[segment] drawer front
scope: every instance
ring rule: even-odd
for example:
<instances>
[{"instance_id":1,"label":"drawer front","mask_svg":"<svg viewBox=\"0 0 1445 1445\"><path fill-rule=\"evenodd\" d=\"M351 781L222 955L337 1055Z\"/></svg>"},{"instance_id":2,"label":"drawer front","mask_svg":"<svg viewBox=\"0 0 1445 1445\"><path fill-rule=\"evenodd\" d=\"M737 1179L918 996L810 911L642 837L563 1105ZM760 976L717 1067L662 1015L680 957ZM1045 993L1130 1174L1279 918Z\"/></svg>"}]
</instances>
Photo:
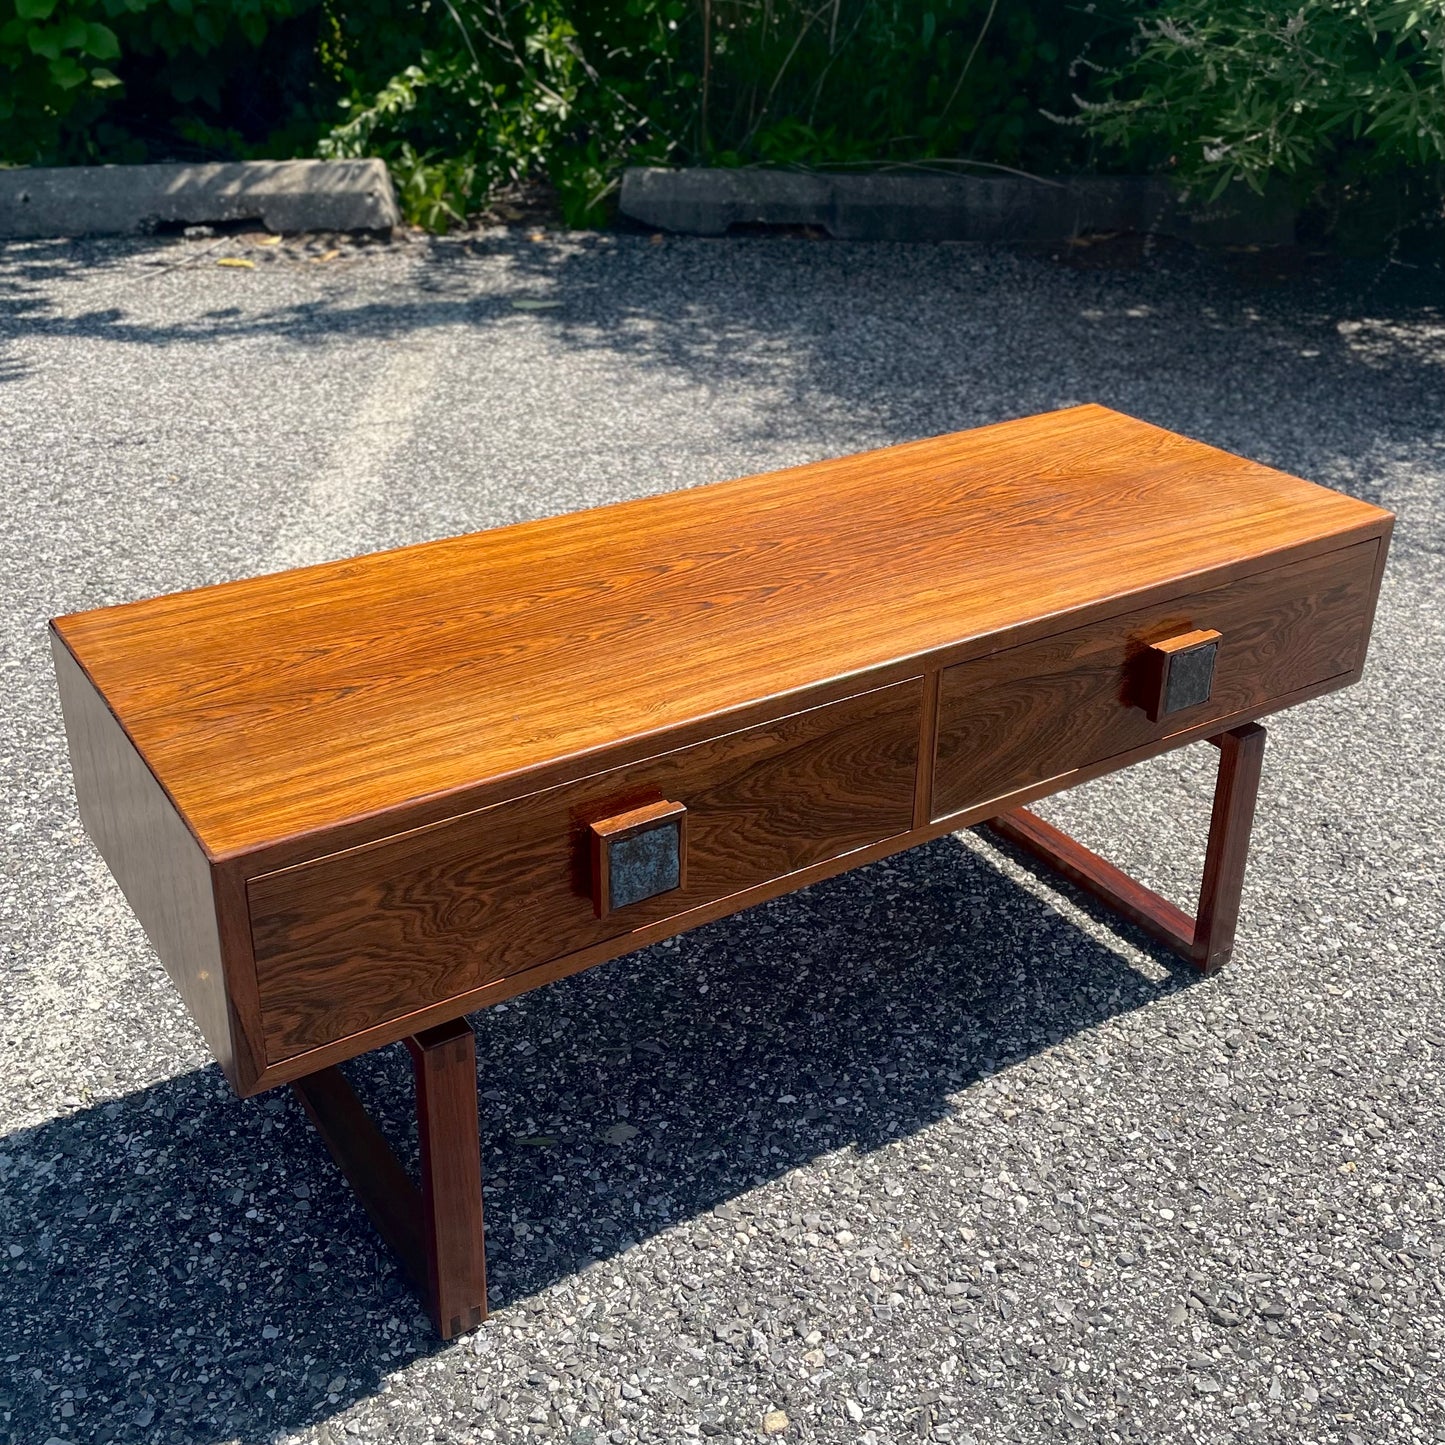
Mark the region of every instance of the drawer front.
<instances>
[{"instance_id":1,"label":"drawer front","mask_svg":"<svg viewBox=\"0 0 1445 1445\"><path fill-rule=\"evenodd\" d=\"M1379 543L1372 540L1205 591L1152 606L948 668L941 681L932 813L938 820L1207 722L1247 711L1267 712L1272 700L1353 671L1363 661ZM1159 698L1156 645L1194 632L1218 632L1209 700L1151 719Z\"/></svg>"},{"instance_id":2,"label":"drawer front","mask_svg":"<svg viewBox=\"0 0 1445 1445\"><path fill-rule=\"evenodd\" d=\"M906 831L912 826L923 682L914 679L251 880L248 887L261 1014L269 1062L275 1062L527 969ZM592 825L662 801L685 806L685 858L679 887L599 914L594 895Z\"/></svg>"}]
</instances>

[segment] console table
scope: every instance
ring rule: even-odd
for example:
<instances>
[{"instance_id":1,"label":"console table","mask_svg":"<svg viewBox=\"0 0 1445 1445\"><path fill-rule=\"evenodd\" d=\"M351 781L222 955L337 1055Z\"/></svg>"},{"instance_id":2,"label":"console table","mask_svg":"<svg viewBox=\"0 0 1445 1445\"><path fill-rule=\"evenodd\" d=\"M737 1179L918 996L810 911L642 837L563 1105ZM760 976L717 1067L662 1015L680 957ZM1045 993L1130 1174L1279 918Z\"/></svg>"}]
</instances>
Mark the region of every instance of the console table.
<instances>
[{"instance_id":1,"label":"console table","mask_svg":"<svg viewBox=\"0 0 1445 1445\"><path fill-rule=\"evenodd\" d=\"M293 1083L329 1149L414 1277L443 1337L478 1324L486 1312L476 1066L469 1012L809 883L984 820L1209 972L1230 954L1265 735L1256 718L1360 677L1393 518L1386 511L1097 406L1084 406L843 459L56 619L53 649L81 816L229 1080L241 1096ZM1220 745L1221 759L1200 904L1192 918L1025 810L1029 801L1201 738ZM421 1185L412 1184L335 1065L402 1038L415 1061Z\"/></svg>"}]
</instances>

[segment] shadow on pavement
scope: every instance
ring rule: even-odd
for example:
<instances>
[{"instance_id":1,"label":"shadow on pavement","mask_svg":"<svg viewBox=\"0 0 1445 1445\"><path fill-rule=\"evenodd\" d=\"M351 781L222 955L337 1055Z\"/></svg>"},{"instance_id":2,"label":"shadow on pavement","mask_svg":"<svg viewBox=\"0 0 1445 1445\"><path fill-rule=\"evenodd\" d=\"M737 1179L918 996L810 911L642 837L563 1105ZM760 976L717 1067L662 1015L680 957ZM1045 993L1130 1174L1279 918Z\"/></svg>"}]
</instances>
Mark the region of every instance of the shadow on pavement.
<instances>
[{"instance_id":1,"label":"shadow on pavement","mask_svg":"<svg viewBox=\"0 0 1445 1445\"><path fill-rule=\"evenodd\" d=\"M1187 985L1193 975L1180 963L1148 971L1089 936L956 838L945 838L548 987L477 1016L492 1308L505 1316L599 1263L835 1150L879 1151L950 1114L950 1097L1034 1053ZM11 1245L0 1279L1 1439L38 1445L65 1427L64 1440L254 1442L319 1421L378 1391L391 1371L419 1354L441 1352L405 1283L287 1090L242 1102L211 1067L0 1140L0 1239ZM409 1066L398 1045L354 1062L348 1071L405 1158L414 1157ZM620 1121L638 1132L623 1143L606 1142Z\"/></svg>"},{"instance_id":2,"label":"shadow on pavement","mask_svg":"<svg viewBox=\"0 0 1445 1445\"><path fill-rule=\"evenodd\" d=\"M305 351L355 340L399 340L432 328L461 328L482 340L500 328L541 327L545 342L573 356L591 351L690 380L715 395L737 384L780 387L798 402L767 407L767 434L816 437L820 409L859 434L860 444L949 431L1081 401L1098 401L1309 474L1316 438L1296 431L1326 388L1352 437L1388 453L1397 435L1418 436L1420 390L1444 365L1445 288L1439 270L1345 261L1285 286L1252 286L1218 256L1170 252L1135 272L1080 271L1044 257L998 248L790 242L776 239L669 240L655 246L642 236L584 232L561 245L494 233L347 252L327 270L306 269L308 299L275 305L272 267L286 264L276 252L255 247L255 271L218 273L243 280L216 289L216 305L187 312L174 295L158 308L154 283L185 267L214 268L217 253L193 243L62 241L0 247L0 334L165 348L259 338ZM1263 455L1259 418L1269 417L1279 456ZM1378 501L1365 476L1349 489ZM13 360L0 380L25 374Z\"/></svg>"}]
</instances>

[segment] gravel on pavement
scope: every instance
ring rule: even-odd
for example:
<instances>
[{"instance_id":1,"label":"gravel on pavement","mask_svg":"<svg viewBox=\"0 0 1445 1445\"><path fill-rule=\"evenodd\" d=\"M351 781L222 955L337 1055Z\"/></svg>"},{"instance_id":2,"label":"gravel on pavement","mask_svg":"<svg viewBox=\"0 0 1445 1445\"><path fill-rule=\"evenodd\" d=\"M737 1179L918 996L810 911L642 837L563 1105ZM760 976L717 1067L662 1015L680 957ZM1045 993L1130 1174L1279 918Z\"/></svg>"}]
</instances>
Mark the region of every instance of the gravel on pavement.
<instances>
[{"instance_id":1,"label":"gravel on pavement","mask_svg":"<svg viewBox=\"0 0 1445 1445\"><path fill-rule=\"evenodd\" d=\"M1445 1441L1445 1005L1440 839L1445 836L1445 318L1438 272L1304 264L1285 280L1177 249L1120 268L1005 250L752 238L713 241L501 230L389 245L235 237L12 244L0 249L0 653L4 698L0 1017L0 1443L304 1442L955 1441ZM1085 401L1098 401L1392 507L1400 517L1364 682L1274 720L1236 960L1205 982L974 833L945 838L477 1015L493 1315L477 1333L441 1346L289 1093L232 1098L77 819L43 629L51 615L757 471ZM1196 746L1050 802L1045 813L1187 906L1201 859L1214 754ZM406 1150L410 1080L396 1047L351 1065L358 1086Z\"/></svg>"}]
</instances>

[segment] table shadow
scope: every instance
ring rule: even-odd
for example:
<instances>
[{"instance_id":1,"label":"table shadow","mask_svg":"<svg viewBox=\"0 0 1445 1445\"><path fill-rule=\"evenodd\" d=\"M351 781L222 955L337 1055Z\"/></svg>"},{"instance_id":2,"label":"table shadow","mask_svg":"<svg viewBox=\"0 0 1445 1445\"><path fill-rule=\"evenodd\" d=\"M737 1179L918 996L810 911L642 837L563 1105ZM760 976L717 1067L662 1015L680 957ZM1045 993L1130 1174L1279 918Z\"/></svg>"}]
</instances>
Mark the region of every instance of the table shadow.
<instances>
[{"instance_id":1,"label":"table shadow","mask_svg":"<svg viewBox=\"0 0 1445 1445\"><path fill-rule=\"evenodd\" d=\"M978 1080L1189 984L1192 972L1154 950L1158 969L1088 933L1001 871L994 856L947 837L565 980L476 1016L492 1308L504 1318L587 1269L834 1151L879 1151L943 1119ZM406 1283L287 1090L238 1101L210 1067L0 1139L0 1286L0 1441L86 1440L219 1442L267 1440L346 1410L415 1356L441 1350ZM409 1164L416 1154L408 1058L397 1045L347 1066L361 1094Z\"/></svg>"}]
</instances>

